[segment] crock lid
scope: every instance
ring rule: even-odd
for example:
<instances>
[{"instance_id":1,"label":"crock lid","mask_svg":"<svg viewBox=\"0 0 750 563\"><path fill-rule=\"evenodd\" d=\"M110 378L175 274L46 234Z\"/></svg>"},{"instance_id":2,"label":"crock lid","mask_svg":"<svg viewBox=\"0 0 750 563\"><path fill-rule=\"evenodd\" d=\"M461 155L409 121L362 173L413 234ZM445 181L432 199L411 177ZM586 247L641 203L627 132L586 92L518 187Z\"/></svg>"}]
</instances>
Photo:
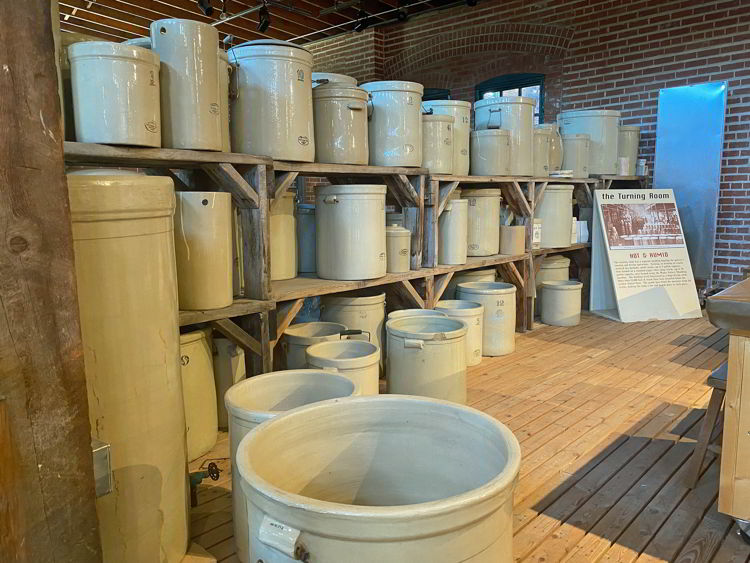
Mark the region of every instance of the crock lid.
<instances>
[{"instance_id":1,"label":"crock lid","mask_svg":"<svg viewBox=\"0 0 750 563\"><path fill-rule=\"evenodd\" d=\"M422 120L428 122L442 122L451 123L451 124L455 122L455 118L451 115L441 114L422 114Z\"/></svg>"},{"instance_id":2,"label":"crock lid","mask_svg":"<svg viewBox=\"0 0 750 563\"><path fill-rule=\"evenodd\" d=\"M511 294L516 292L516 287L511 284L503 282L477 281L479 282L467 282L459 283L457 290L462 291L466 293L470 293L486 295L507 294Z\"/></svg>"},{"instance_id":3,"label":"crock lid","mask_svg":"<svg viewBox=\"0 0 750 563\"><path fill-rule=\"evenodd\" d=\"M430 100L423 102L423 106L427 107L427 108L440 106L461 107L468 108L470 109L472 105L471 102L458 100Z\"/></svg>"},{"instance_id":4,"label":"crock lid","mask_svg":"<svg viewBox=\"0 0 750 563\"><path fill-rule=\"evenodd\" d=\"M348 84L341 82L329 82L331 83L317 85L312 92L313 99L324 98L355 98L363 101L367 100L369 95L367 91L353 84Z\"/></svg>"},{"instance_id":5,"label":"crock lid","mask_svg":"<svg viewBox=\"0 0 750 563\"><path fill-rule=\"evenodd\" d=\"M566 135L562 135L562 139L565 140L590 140L590 135L586 134L568 134Z\"/></svg>"},{"instance_id":6,"label":"crock lid","mask_svg":"<svg viewBox=\"0 0 750 563\"><path fill-rule=\"evenodd\" d=\"M552 280L548 281L543 281L541 286L545 289L564 291L577 290L581 289L583 286L582 282L575 280Z\"/></svg>"},{"instance_id":7,"label":"crock lid","mask_svg":"<svg viewBox=\"0 0 750 563\"><path fill-rule=\"evenodd\" d=\"M391 319L386 322L386 330L388 334L408 339L439 342L464 337L468 330L468 326L462 321L448 317L443 314L434 316L415 316Z\"/></svg>"},{"instance_id":8,"label":"crock lid","mask_svg":"<svg viewBox=\"0 0 750 563\"><path fill-rule=\"evenodd\" d=\"M532 98L520 96L502 96L498 97L492 97L479 100L474 104L474 110L488 106L510 104L526 104L535 105L536 100Z\"/></svg>"},{"instance_id":9,"label":"crock lid","mask_svg":"<svg viewBox=\"0 0 750 563\"><path fill-rule=\"evenodd\" d=\"M405 81L379 81L375 82L371 82L363 84L360 86L369 92L392 91L403 91L415 93L422 95L424 91L423 85L415 82Z\"/></svg>"},{"instance_id":10,"label":"crock lid","mask_svg":"<svg viewBox=\"0 0 750 563\"><path fill-rule=\"evenodd\" d=\"M204 329L202 330L194 331L182 334L180 334L180 346L184 345L200 340L206 340L210 333L212 329Z\"/></svg>"},{"instance_id":11,"label":"crock lid","mask_svg":"<svg viewBox=\"0 0 750 563\"><path fill-rule=\"evenodd\" d=\"M625 131L640 132L640 127L638 126L633 126L621 125L619 128L620 131Z\"/></svg>"},{"instance_id":12,"label":"crock lid","mask_svg":"<svg viewBox=\"0 0 750 563\"><path fill-rule=\"evenodd\" d=\"M411 231L405 228L398 225L390 225L386 227L386 236L411 236Z\"/></svg>"},{"instance_id":13,"label":"crock lid","mask_svg":"<svg viewBox=\"0 0 750 563\"><path fill-rule=\"evenodd\" d=\"M385 195L387 191L387 187L383 185L357 184L348 184L344 185L331 185L319 187L317 192L318 196L331 195L349 195L356 194L379 195Z\"/></svg>"},{"instance_id":14,"label":"crock lid","mask_svg":"<svg viewBox=\"0 0 750 563\"><path fill-rule=\"evenodd\" d=\"M160 59L158 54L148 49L138 46L106 41L84 41L86 42L75 43L68 47L68 56L71 61L79 58L90 57L107 57L127 59L141 61L159 66Z\"/></svg>"},{"instance_id":15,"label":"crock lid","mask_svg":"<svg viewBox=\"0 0 750 563\"><path fill-rule=\"evenodd\" d=\"M560 119L580 117L620 117L621 113L617 110L595 109L591 109L587 110L572 110L564 111L559 114Z\"/></svg>"},{"instance_id":16,"label":"crock lid","mask_svg":"<svg viewBox=\"0 0 750 563\"><path fill-rule=\"evenodd\" d=\"M549 268L559 268L563 267L568 268L570 265L571 261L569 258L562 256L548 256L543 259L541 267L542 269Z\"/></svg>"}]
</instances>

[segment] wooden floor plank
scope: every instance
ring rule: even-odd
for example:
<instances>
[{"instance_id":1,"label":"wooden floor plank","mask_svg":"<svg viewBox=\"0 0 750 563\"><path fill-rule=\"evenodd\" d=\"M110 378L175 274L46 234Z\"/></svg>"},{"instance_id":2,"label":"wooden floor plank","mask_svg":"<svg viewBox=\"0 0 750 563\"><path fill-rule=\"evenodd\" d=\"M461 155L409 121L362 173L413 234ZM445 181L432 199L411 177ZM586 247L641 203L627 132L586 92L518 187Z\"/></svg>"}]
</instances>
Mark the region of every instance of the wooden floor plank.
<instances>
[{"instance_id":1,"label":"wooden floor plank","mask_svg":"<svg viewBox=\"0 0 750 563\"><path fill-rule=\"evenodd\" d=\"M651 510L650 504L664 486L668 487L673 481L680 481L683 477L679 470L693 451L692 445L677 443L671 447L670 451L655 464L644 477L629 490L594 526L563 560L587 563L598 560L636 518L646 510Z\"/></svg>"},{"instance_id":2,"label":"wooden floor plank","mask_svg":"<svg viewBox=\"0 0 750 563\"><path fill-rule=\"evenodd\" d=\"M691 490L672 513L655 536L644 549L636 561L640 563L655 563L665 561L672 561L682 548L696 527L703 518L704 513L709 509L716 499L718 494L718 486L719 464L714 462L702 476L695 489Z\"/></svg>"},{"instance_id":3,"label":"wooden floor plank","mask_svg":"<svg viewBox=\"0 0 750 563\"><path fill-rule=\"evenodd\" d=\"M717 503L715 502L688 540L675 560L675 563L709 563L719 548L724 538L734 523L733 519L728 516L717 511Z\"/></svg>"},{"instance_id":4,"label":"wooden floor plank","mask_svg":"<svg viewBox=\"0 0 750 563\"><path fill-rule=\"evenodd\" d=\"M750 559L750 545L741 539L737 525L735 524L726 535L719 549L712 560L713 563L747 563Z\"/></svg>"},{"instance_id":5,"label":"wooden floor plank","mask_svg":"<svg viewBox=\"0 0 750 563\"><path fill-rule=\"evenodd\" d=\"M646 561L748 561L750 550L713 506L717 491L718 464L710 452L698 488L689 492L681 478L711 390L704 384L709 371L726 357L726 335L703 319L622 324L584 313L579 327L547 327L517 335L515 354L485 360L468 370L468 402L501 420L517 434L523 450L521 474L514 501L514 555L517 560L554 562L564 560L621 562ZM191 538L220 561L237 562L232 535L231 470L228 465L228 435L220 432L214 451L190 464L191 471L214 458L223 470L219 482L207 481L198 486L198 506L191 510Z\"/></svg>"}]
</instances>

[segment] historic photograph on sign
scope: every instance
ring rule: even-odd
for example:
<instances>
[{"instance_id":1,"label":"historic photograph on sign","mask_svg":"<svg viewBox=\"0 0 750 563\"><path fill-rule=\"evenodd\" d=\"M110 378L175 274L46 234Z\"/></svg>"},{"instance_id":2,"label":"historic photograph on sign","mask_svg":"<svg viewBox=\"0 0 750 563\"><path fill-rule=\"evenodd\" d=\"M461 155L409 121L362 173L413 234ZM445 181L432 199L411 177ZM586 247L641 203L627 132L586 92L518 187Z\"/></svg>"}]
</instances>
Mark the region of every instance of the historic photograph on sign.
<instances>
[{"instance_id":1,"label":"historic photograph on sign","mask_svg":"<svg viewBox=\"0 0 750 563\"><path fill-rule=\"evenodd\" d=\"M658 247L679 246L685 244L681 229L676 204L670 203L635 204L631 203L621 204L602 204L601 209L609 247L613 249L640 247Z\"/></svg>"}]
</instances>

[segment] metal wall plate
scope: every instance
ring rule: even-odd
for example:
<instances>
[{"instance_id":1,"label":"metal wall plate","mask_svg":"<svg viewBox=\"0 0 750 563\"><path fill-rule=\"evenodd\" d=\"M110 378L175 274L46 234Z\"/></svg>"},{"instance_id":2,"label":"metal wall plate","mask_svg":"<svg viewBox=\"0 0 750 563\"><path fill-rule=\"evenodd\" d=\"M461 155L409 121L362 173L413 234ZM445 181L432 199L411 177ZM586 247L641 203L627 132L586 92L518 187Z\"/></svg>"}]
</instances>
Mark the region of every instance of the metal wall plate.
<instances>
[{"instance_id":1,"label":"metal wall plate","mask_svg":"<svg viewBox=\"0 0 750 563\"><path fill-rule=\"evenodd\" d=\"M707 286L711 284L718 204L727 92L727 82L723 81L689 86L661 89L659 95L653 189L674 189L695 280L704 280Z\"/></svg>"}]
</instances>

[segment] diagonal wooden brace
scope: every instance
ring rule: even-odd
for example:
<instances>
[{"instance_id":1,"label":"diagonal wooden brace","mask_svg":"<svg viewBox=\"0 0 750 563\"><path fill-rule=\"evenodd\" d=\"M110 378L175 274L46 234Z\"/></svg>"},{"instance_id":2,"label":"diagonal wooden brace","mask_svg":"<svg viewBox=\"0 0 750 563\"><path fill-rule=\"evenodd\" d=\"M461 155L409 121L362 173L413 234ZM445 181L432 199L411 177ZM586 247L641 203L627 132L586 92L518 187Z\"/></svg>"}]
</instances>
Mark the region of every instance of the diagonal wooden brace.
<instances>
[{"instance_id":1,"label":"diagonal wooden brace","mask_svg":"<svg viewBox=\"0 0 750 563\"><path fill-rule=\"evenodd\" d=\"M259 198L257 193L253 188L231 164L225 163L211 163L200 166L222 190L231 193L237 207L258 209L259 205Z\"/></svg>"}]
</instances>

